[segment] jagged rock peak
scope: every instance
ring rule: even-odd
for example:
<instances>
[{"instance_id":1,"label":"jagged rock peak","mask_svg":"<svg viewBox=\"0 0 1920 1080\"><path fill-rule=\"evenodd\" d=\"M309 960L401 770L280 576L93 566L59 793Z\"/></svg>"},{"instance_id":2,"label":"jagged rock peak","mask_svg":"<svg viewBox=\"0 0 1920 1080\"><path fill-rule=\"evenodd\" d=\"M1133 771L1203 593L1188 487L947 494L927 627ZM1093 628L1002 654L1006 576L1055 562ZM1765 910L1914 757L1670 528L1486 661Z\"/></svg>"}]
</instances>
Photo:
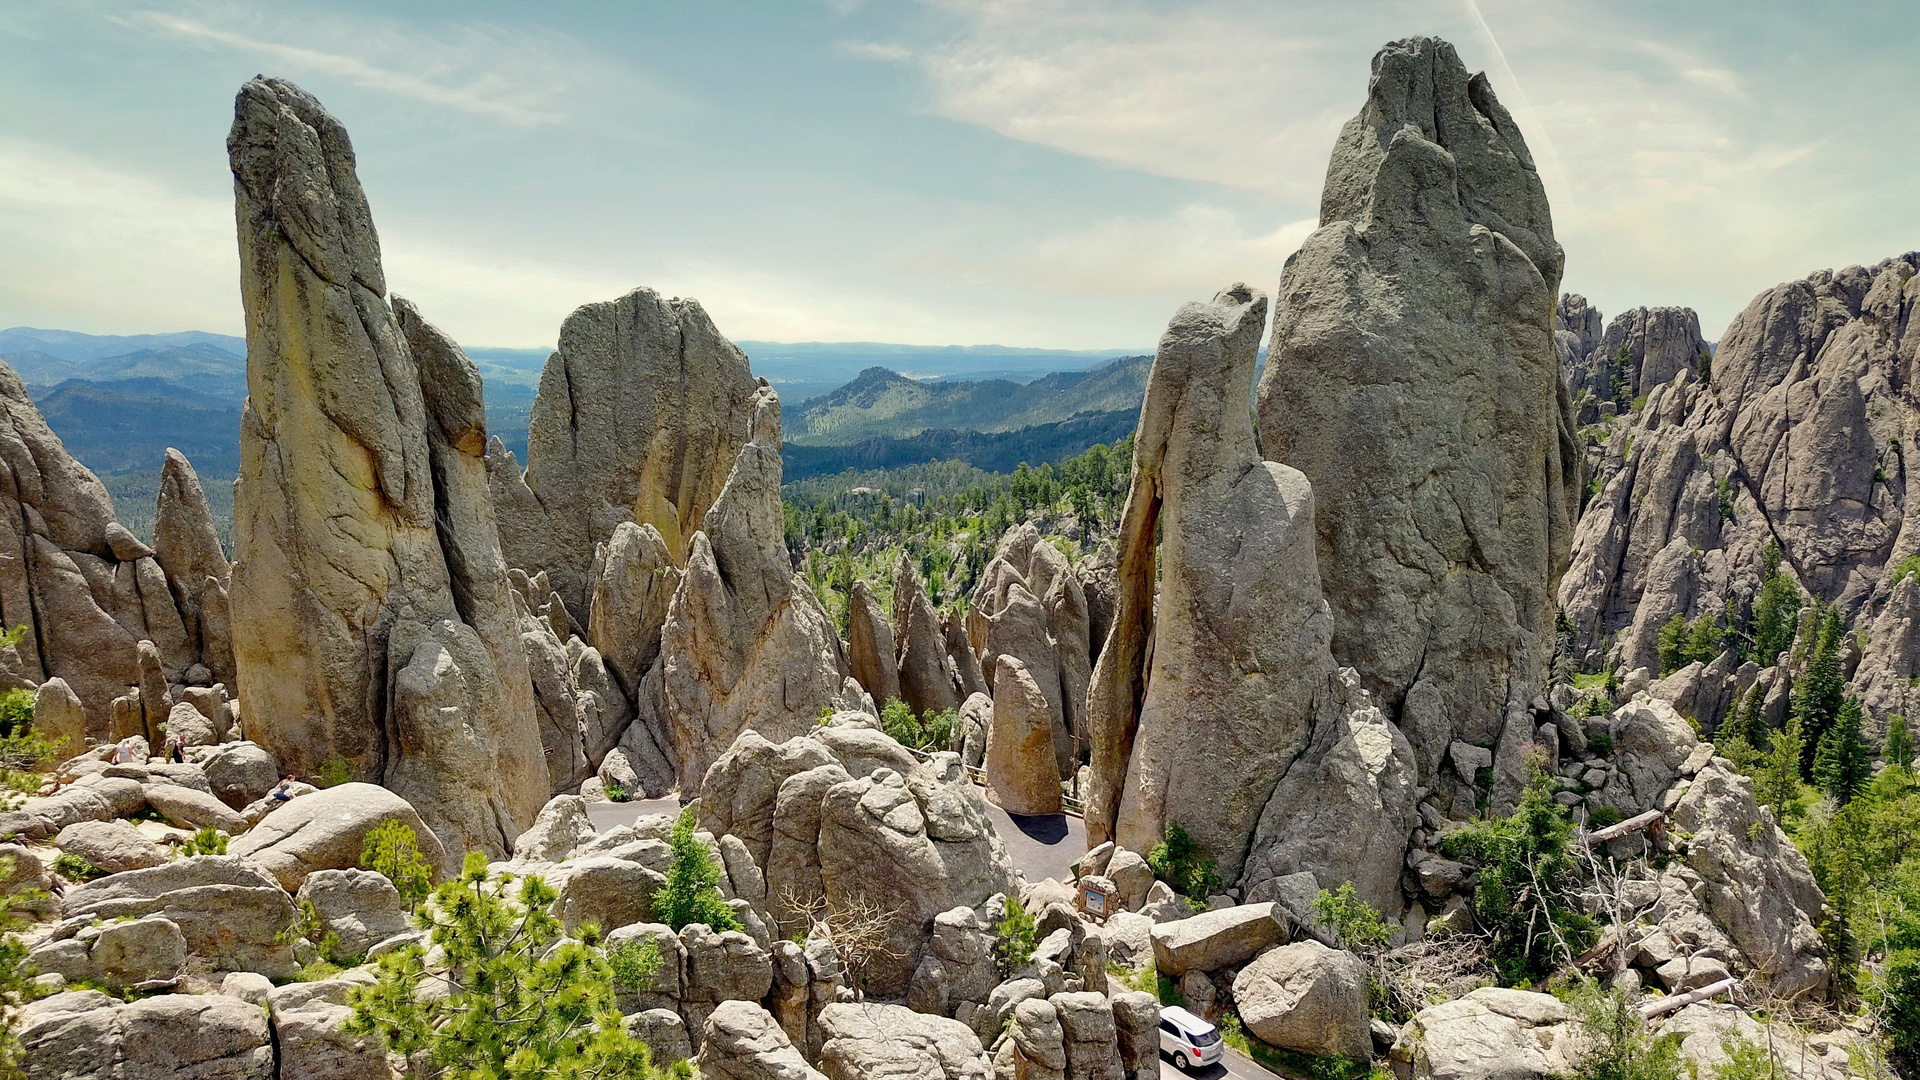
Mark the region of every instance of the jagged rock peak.
<instances>
[{"instance_id":1,"label":"jagged rock peak","mask_svg":"<svg viewBox=\"0 0 1920 1080\"><path fill-rule=\"evenodd\" d=\"M618 525L628 521L654 526L679 565L728 476L753 421L755 385L746 356L720 333L696 299L665 298L650 288L638 288L614 301L585 304L564 320L556 350L548 359L531 412L526 468L523 476L503 452L493 461L496 498L507 561L530 574L547 571L577 625L585 625L593 585L590 572L595 545L608 542Z\"/></svg>"},{"instance_id":2,"label":"jagged rock peak","mask_svg":"<svg viewBox=\"0 0 1920 1080\"><path fill-rule=\"evenodd\" d=\"M1545 684L1555 585L1563 568L1581 485L1581 460L1553 331L1562 260L1540 178L1520 132L1482 75L1469 75L1451 46L1434 38L1394 42L1375 56L1366 105L1340 134L1328 172L1321 225L1284 269L1257 409L1264 455L1299 468L1311 480L1318 508L1319 567L1334 616L1333 650L1411 740L1427 777L1455 738L1490 747L1509 724L1532 732L1528 706Z\"/></svg>"},{"instance_id":3,"label":"jagged rock peak","mask_svg":"<svg viewBox=\"0 0 1920 1080\"><path fill-rule=\"evenodd\" d=\"M283 80L258 78L241 88L228 145L234 175L250 394L241 425L242 468L236 484L232 610L236 674L252 733L284 766L307 776L340 762L358 779L377 781L407 799L450 848L504 852L543 804L546 790L524 661L519 658L479 445L478 378L458 349L403 304L398 318L387 302L377 239L346 132L310 95ZM423 389L423 366L436 385Z\"/></svg>"}]
</instances>

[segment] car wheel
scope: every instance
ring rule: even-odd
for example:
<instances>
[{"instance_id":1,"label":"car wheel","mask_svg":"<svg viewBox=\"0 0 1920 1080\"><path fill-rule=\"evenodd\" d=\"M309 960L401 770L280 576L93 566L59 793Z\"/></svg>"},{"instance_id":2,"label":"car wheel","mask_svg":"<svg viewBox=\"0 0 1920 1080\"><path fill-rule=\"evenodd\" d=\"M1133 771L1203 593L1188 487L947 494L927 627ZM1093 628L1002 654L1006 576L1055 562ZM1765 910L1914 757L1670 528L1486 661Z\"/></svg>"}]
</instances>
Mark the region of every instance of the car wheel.
<instances>
[{"instance_id":1,"label":"car wheel","mask_svg":"<svg viewBox=\"0 0 1920 1080\"><path fill-rule=\"evenodd\" d=\"M1176 1069L1184 1073L1189 1070L1189 1065L1185 1053L1177 1051L1173 1055L1173 1062Z\"/></svg>"}]
</instances>

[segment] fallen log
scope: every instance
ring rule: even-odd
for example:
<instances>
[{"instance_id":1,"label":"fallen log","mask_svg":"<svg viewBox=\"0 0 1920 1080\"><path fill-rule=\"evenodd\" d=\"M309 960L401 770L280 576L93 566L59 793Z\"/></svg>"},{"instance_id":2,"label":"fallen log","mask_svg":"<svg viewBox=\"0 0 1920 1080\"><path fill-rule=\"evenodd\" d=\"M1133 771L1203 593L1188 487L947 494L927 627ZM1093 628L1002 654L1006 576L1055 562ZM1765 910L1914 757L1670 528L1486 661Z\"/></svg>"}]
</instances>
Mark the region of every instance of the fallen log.
<instances>
[{"instance_id":1,"label":"fallen log","mask_svg":"<svg viewBox=\"0 0 1920 1080\"><path fill-rule=\"evenodd\" d=\"M1598 830L1588 833L1583 839L1582 845L1590 848L1663 822L1665 817L1662 811L1655 809L1643 813Z\"/></svg>"},{"instance_id":2,"label":"fallen log","mask_svg":"<svg viewBox=\"0 0 1920 1080\"><path fill-rule=\"evenodd\" d=\"M1638 1007L1643 1019L1649 1019L1672 1012L1731 990L1737 985L1738 980L1730 977L1686 993L1650 1001Z\"/></svg>"}]
</instances>

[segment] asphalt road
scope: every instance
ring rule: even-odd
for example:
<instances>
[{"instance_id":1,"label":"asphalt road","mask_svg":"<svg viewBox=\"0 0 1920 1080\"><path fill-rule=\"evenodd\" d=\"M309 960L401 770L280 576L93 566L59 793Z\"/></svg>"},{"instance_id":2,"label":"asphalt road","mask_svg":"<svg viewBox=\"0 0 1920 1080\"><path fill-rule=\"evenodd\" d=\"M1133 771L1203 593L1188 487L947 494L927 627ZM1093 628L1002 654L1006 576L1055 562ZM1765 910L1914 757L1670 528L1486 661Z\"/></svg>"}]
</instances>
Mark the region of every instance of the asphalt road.
<instances>
[{"instance_id":1,"label":"asphalt road","mask_svg":"<svg viewBox=\"0 0 1920 1080\"><path fill-rule=\"evenodd\" d=\"M1083 819L1067 815L1033 817L1012 815L989 802L987 812L1007 848L1011 859L1030 883L1047 878L1065 881L1070 878L1068 867L1087 850ZM588 816L598 830L605 830L646 815L678 813L680 804L674 797L657 800L637 800L624 803L589 802ZM1161 1077L1194 1077L1203 1080L1271 1080L1274 1074L1228 1049L1222 1061L1205 1069L1182 1072L1162 1053Z\"/></svg>"}]
</instances>

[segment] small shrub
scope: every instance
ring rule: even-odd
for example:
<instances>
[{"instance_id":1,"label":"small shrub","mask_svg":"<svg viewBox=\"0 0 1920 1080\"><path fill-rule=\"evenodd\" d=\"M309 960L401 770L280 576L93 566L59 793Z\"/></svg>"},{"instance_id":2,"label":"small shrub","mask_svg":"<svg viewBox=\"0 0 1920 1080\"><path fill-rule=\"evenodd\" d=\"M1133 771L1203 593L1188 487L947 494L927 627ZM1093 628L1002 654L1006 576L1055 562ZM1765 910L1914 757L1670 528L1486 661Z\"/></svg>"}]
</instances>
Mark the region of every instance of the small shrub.
<instances>
[{"instance_id":1,"label":"small shrub","mask_svg":"<svg viewBox=\"0 0 1920 1080\"><path fill-rule=\"evenodd\" d=\"M12 688L0 693L0 737L11 737L28 734L32 727L35 696L33 692L18 688Z\"/></svg>"},{"instance_id":2,"label":"small shrub","mask_svg":"<svg viewBox=\"0 0 1920 1080\"><path fill-rule=\"evenodd\" d=\"M78 855L64 851L55 857L53 869L62 876L74 881L87 881L104 876L105 872Z\"/></svg>"},{"instance_id":3,"label":"small shrub","mask_svg":"<svg viewBox=\"0 0 1920 1080\"><path fill-rule=\"evenodd\" d=\"M1567 896L1579 866L1569 849L1573 825L1565 809L1553 802L1550 776L1537 770L1513 813L1506 818L1484 821L1455 831L1443 840L1443 850L1452 858L1470 857L1482 863L1473 898L1475 916L1491 935L1489 958L1507 984L1530 982L1583 951L1597 930L1593 920L1573 909Z\"/></svg>"},{"instance_id":4,"label":"small shrub","mask_svg":"<svg viewBox=\"0 0 1920 1080\"><path fill-rule=\"evenodd\" d=\"M1588 741L1589 750L1593 754L1600 757L1611 757L1614 751L1613 742L1609 733L1596 733L1589 736Z\"/></svg>"},{"instance_id":5,"label":"small shrub","mask_svg":"<svg viewBox=\"0 0 1920 1080\"><path fill-rule=\"evenodd\" d=\"M1008 977L1025 966L1031 960L1036 944L1036 922L1017 898L1008 897L1006 911L994 928L996 938L994 949L1002 977Z\"/></svg>"},{"instance_id":6,"label":"small shrub","mask_svg":"<svg viewBox=\"0 0 1920 1080\"><path fill-rule=\"evenodd\" d=\"M1147 862L1158 878L1168 883L1173 889L1199 904L1203 912L1207 898L1219 891L1221 884L1215 860L1205 855L1182 825L1170 821L1166 826L1165 839L1155 844L1148 854Z\"/></svg>"},{"instance_id":7,"label":"small shrub","mask_svg":"<svg viewBox=\"0 0 1920 1080\"><path fill-rule=\"evenodd\" d=\"M1920 553L1903 558L1895 567L1893 573L1893 584L1897 585L1910 577L1920 575Z\"/></svg>"},{"instance_id":8,"label":"small shrub","mask_svg":"<svg viewBox=\"0 0 1920 1080\"><path fill-rule=\"evenodd\" d=\"M1889 956L1881 983L1880 1008L1881 1023L1890 1047L1899 1053L1906 1055L1920 1054L1920 952L1912 949L1898 949Z\"/></svg>"},{"instance_id":9,"label":"small shrub","mask_svg":"<svg viewBox=\"0 0 1920 1080\"><path fill-rule=\"evenodd\" d=\"M627 941L606 951L606 957L613 981L617 986L632 990L640 989L651 985L663 962L663 958L656 941L649 939L642 941Z\"/></svg>"},{"instance_id":10,"label":"small shrub","mask_svg":"<svg viewBox=\"0 0 1920 1080\"><path fill-rule=\"evenodd\" d=\"M1723 1038L1721 1049L1726 1059L1713 1067L1711 1080L1776 1080L1789 1075L1783 1066L1766 1048L1743 1037L1730 1036ZM1872 1075L1857 1072L1856 1075Z\"/></svg>"},{"instance_id":11,"label":"small shrub","mask_svg":"<svg viewBox=\"0 0 1920 1080\"><path fill-rule=\"evenodd\" d=\"M350 764L345 759L335 756L321 764L314 777L314 785L319 788L329 788L351 782L353 778Z\"/></svg>"},{"instance_id":12,"label":"small shrub","mask_svg":"<svg viewBox=\"0 0 1920 1080\"><path fill-rule=\"evenodd\" d=\"M1678 1048L1682 1035L1678 1033L1651 1039L1639 1011L1624 991L1602 989L1597 983L1584 982L1568 993L1568 1004L1584 1037L1569 1080L1678 1080L1683 1070Z\"/></svg>"},{"instance_id":13,"label":"small shrub","mask_svg":"<svg viewBox=\"0 0 1920 1080\"><path fill-rule=\"evenodd\" d=\"M187 842L183 850L188 856L209 855L226 855L230 838L226 834L208 826L196 832Z\"/></svg>"},{"instance_id":14,"label":"small shrub","mask_svg":"<svg viewBox=\"0 0 1920 1080\"><path fill-rule=\"evenodd\" d=\"M1376 952L1386 946L1399 928L1385 919L1377 910L1357 897L1353 884L1349 880L1336 893L1321 889L1313 902L1313 911L1317 920L1332 930L1340 948L1363 955Z\"/></svg>"},{"instance_id":15,"label":"small shrub","mask_svg":"<svg viewBox=\"0 0 1920 1080\"><path fill-rule=\"evenodd\" d=\"M1589 814L1587 825L1590 830L1600 830L1618 823L1625 819L1620 811L1610 806L1601 806L1592 810Z\"/></svg>"},{"instance_id":16,"label":"small shrub","mask_svg":"<svg viewBox=\"0 0 1920 1080\"><path fill-rule=\"evenodd\" d=\"M702 923L720 932L740 929L739 923L719 891L720 869L708 847L695 836L695 822L692 807L683 809L674 826L669 842L673 855L665 883L653 896L655 917L677 932L692 923Z\"/></svg>"},{"instance_id":17,"label":"small shrub","mask_svg":"<svg viewBox=\"0 0 1920 1080\"><path fill-rule=\"evenodd\" d=\"M604 785L604 793L609 800L616 803L624 803L632 798L625 786L616 781L607 781Z\"/></svg>"},{"instance_id":18,"label":"small shrub","mask_svg":"<svg viewBox=\"0 0 1920 1080\"><path fill-rule=\"evenodd\" d=\"M369 831L364 840L360 867L383 874L395 887L409 910L415 909L431 893L433 868L419 851L418 839L411 828L399 820L388 820Z\"/></svg>"}]
</instances>

